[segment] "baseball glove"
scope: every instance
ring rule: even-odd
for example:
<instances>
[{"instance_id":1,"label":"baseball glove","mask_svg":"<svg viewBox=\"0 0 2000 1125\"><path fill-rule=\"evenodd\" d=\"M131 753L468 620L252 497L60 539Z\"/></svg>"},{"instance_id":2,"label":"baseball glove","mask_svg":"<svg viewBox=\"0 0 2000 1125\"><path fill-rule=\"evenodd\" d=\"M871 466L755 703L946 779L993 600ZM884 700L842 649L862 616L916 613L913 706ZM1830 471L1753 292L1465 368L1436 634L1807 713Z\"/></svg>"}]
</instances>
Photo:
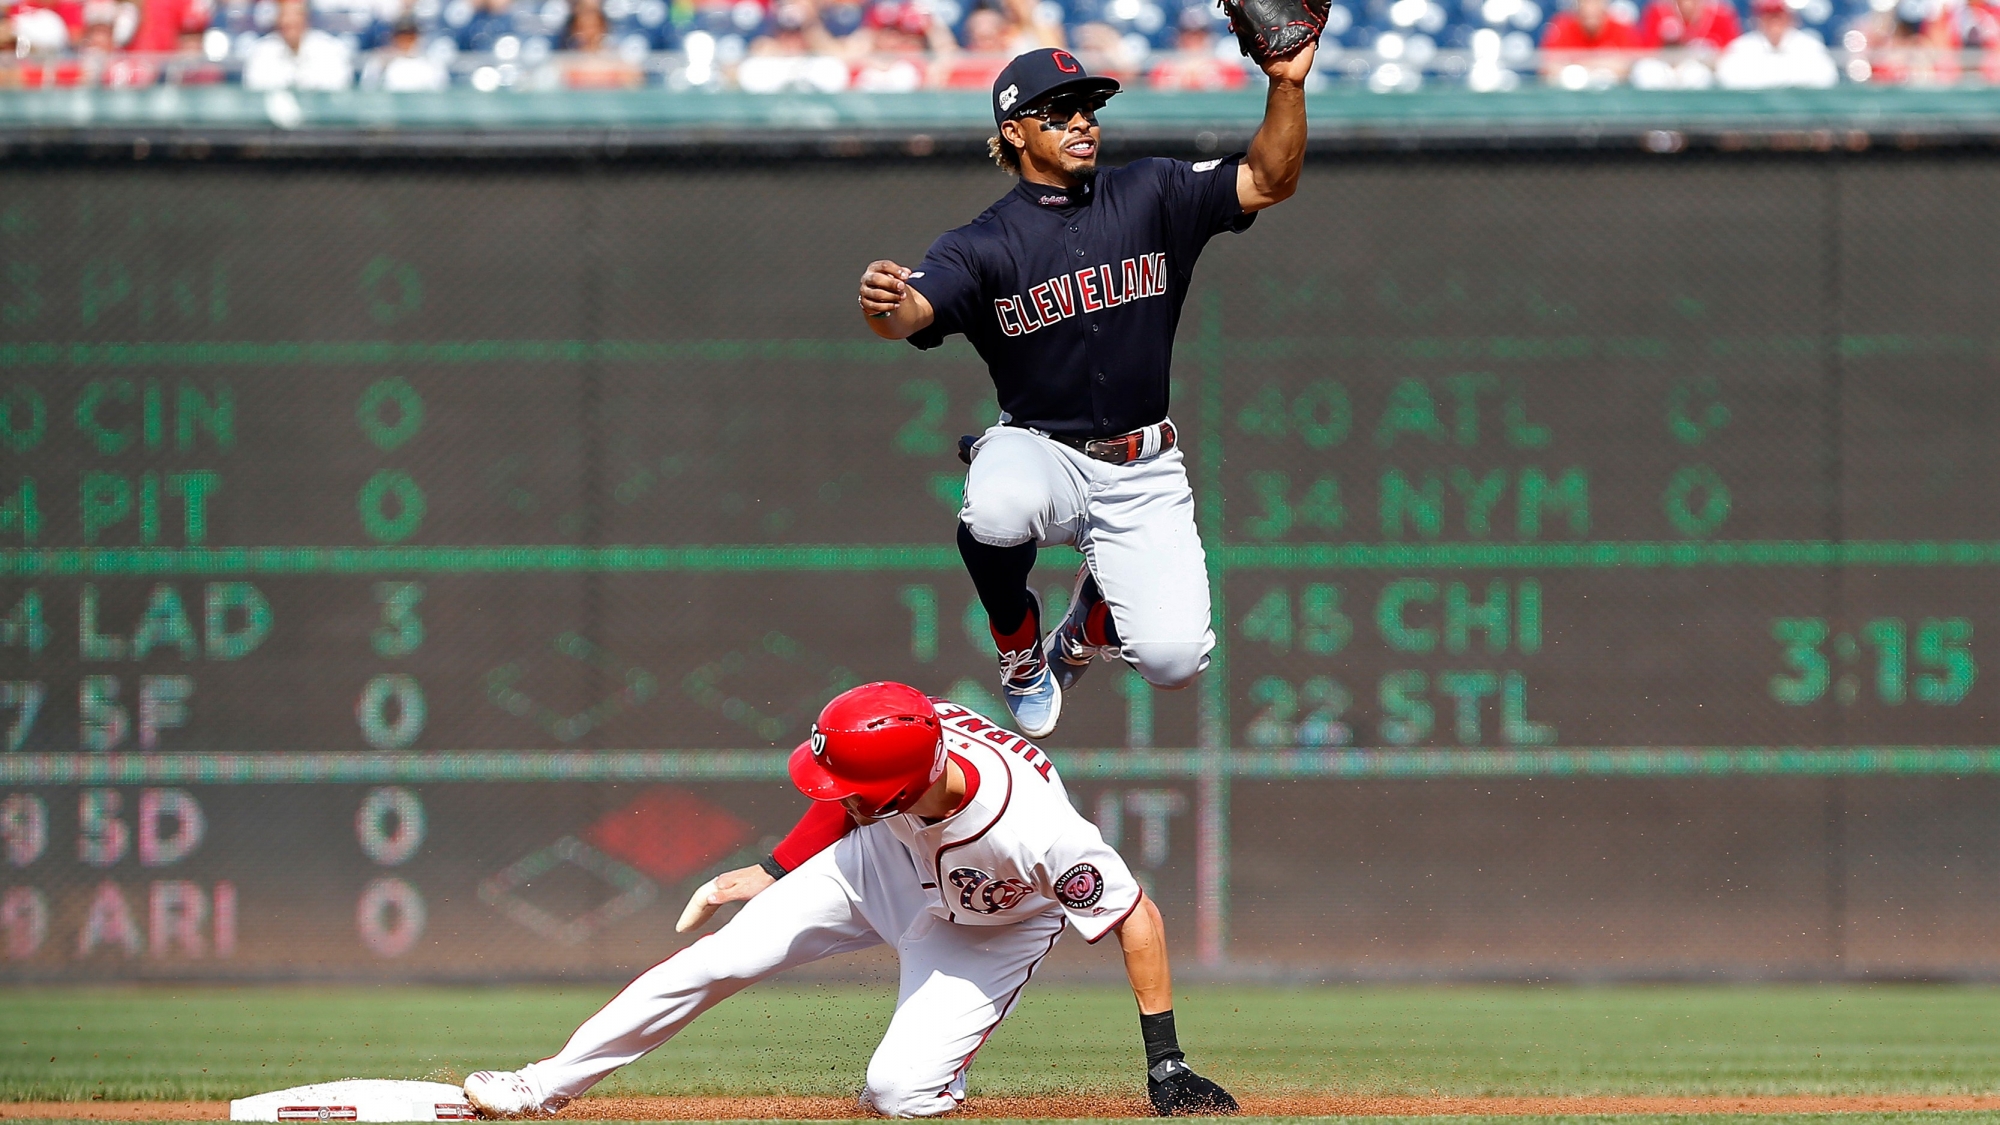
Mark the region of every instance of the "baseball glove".
<instances>
[{"instance_id":1,"label":"baseball glove","mask_svg":"<svg viewBox=\"0 0 2000 1125\"><path fill-rule=\"evenodd\" d=\"M1327 21L1331 0L1220 0L1231 30L1236 36L1243 54L1253 59L1260 67L1291 58L1319 39Z\"/></svg>"},{"instance_id":2,"label":"baseball glove","mask_svg":"<svg viewBox=\"0 0 2000 1125\"><path fill-rule=\"evenodd\" d=\"M1158 1116L1209 1115L1232 1115L1238 1112L1238 1103L1226 1090L1211 1080L1201 1077L1179 1059L1167 1059L1148 1071L1148 1094Z\"/></svg>"}]
</instances>

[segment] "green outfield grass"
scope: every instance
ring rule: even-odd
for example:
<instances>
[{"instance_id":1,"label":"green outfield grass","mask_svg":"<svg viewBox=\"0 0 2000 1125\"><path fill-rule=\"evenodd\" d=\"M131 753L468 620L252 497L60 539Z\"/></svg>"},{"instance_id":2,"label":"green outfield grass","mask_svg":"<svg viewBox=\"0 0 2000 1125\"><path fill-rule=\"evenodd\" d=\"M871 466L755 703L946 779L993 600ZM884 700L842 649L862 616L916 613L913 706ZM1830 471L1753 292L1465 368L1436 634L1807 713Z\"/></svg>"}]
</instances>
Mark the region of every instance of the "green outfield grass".
<instances>
[{"instance_id":1,"label":"green outfield grass","mask_svg":"<svg viewBox=\"0 0 2000 1125\"><path fill-rule=\"evenodd\" d=\"M2000 1091L2000 988L1897 985L1829 987L1183 987L1177 1005L1182 1041L1197 1068L1242 1091L1318 1090L1389 1094L1974 1093ZM474 1069L512 1066L550 1052L610 994L604 986L419 989L411 987L12 989L0 995L0 1100L232 1097L312 1081L361 1076L452 1080ZM852 1093L894 1003L886 987L778 983L753 989L719 1006L673 1043L599 1087L605 1093ZM1120 987L1039 982L981 1054L971 1082L973 1093L1024 1094L1070 1090L1136 1090L1140 1080L1139 1042L1130 993Z\"/></svg>"}]
</instances>

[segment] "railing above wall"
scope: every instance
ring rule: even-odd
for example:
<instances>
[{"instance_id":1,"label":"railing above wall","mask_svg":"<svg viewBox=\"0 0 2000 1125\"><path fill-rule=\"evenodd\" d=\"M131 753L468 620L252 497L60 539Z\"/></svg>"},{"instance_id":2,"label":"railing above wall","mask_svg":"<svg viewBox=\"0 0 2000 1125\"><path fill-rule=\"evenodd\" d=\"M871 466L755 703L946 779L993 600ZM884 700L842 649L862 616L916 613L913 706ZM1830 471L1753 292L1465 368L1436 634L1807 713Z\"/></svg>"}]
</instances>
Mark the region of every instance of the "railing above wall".
<instances>
[{"instance_id":1,"label":"railing above wall","mask_svg":"<svg viewBox=\"0 0 2000 1125\"><path fill-rule=\"evenodd\" d=\"M455 88L432 93L251 91L235 86L15 90L0 97L0 152L16 157L68 149L124 158L449 152L607 155L725 151L840 157L963 155L980 151L993 128L984 95L950 90L917 95L856 93L673 93L665 90L555 91L531 95ZM1497 95L1442 88L1386 96L1358 87L1332 87L1311 96L1312 144L1321 151L1542 147L1677 152L1690 148L1820 151L1992 144L2000 135L2000 90L1847 87L1820 90L1725 91L1571 90L1536 85ZM1129 92L1104 114L1107 150L1116 157L1136 146L1221 154L1245 145L1264 108L1260 91L1234 92Z\"/></svg>"}]
</instances>

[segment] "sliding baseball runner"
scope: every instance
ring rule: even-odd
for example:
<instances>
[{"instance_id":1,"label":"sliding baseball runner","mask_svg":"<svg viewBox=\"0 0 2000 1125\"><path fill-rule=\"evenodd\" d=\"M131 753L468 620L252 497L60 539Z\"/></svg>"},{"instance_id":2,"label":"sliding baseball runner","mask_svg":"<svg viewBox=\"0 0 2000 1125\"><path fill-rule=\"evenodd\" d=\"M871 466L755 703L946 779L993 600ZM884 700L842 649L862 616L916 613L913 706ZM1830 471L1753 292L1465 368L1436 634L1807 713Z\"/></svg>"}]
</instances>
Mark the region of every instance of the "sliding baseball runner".
<instances>
[{"instance_id":1,"label":"sliding baseball runner","mask_svg":"<svg viewBox=\"0 0 2000 1125\"><path fill-rule=\"evenodd\" d=\"M1184 688L1205 668L1213 645L1208 578L1177 430L1167 413L1172 344L1197 257L1214 234L1247 230L1257 212L1293 194L1307 140L1303 88L1326 11L1326 0L1225 1L1239 38L1271 79L1265 117L1246 153L1196 163L1154 158L1100 171L1098 112L1120 88L1115 79L1089 75L1069 52L1046 48L1015 57L993 84L994 158L1022 181L974 221L940 236L914 270L885 259L870 263L861 279L858 303L874 333L928 349L962 332L989 366L1001 409L1000 422L962 451L970 464L956 538L999 651L1003 697L1023 734L1040 738L1056 728L1063 694L1099 655L1123 661L1160 689ZM1044 642L1041 606L1027 585L1039 545L1072 544L1085 556L1066 617Z\"/></svg>"},{"instance_id":2,"label":"sliding baseball runner","mask_svg":"<svg viewBox=\"0 0 2000 1125\"><path fill-rule=\"evenodd\" d=\"M895 945L901 966L896 1012L868 1067L860 1103L890 1117L935 1116L958 1108L976 1052L1016 1003L1033 971L1069 926L1091 942L1116 934L1139 1009L1150 1099L1159 1114L1235 1113L1236 1102L1224 1089L1190 1070L1176 1041L1163 922L1120 856L1071 805L1059 775L1040 747L968 710L901 684L877 682L847 691L825 705L810 736L790 757L790 777L815 804L764 863L723 874L696 892L677 927L684 932L705 922L724 902L746 901L732 921L641 975L575 1031L561 1052L515 1071L473 1073L464 1084L469 1103L491 1117L548 1116L610 1074L665 1043L709 1007L748 986L794 966L884 943Z\"/></svg>"}]
</instances>

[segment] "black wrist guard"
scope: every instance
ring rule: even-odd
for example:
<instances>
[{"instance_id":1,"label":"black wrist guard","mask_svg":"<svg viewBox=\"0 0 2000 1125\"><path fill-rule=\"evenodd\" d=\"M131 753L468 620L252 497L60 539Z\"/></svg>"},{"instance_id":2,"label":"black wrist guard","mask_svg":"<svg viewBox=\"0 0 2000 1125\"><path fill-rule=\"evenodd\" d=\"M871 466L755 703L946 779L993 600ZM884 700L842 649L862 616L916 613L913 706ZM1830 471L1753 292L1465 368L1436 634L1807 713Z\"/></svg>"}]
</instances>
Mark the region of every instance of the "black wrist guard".
<instances>
[{"instance_id":1,"label":"black wrist guard","mask_svg":"<svg viewBox=\"0 0 2000 1125\"><path fill-rule=\"evenodd\" d=\"M761 859L757 865L774 879L781 879L787 874L787 870L771 855Z\"/></svg>"},{"instance_id":2,"label":"black wrist guard","mask_svg":"<svg viewBox=\"0 0 2000 1125\"><path fill-rule=\"evenodd\" d=\"M1149 1071L1167 1060L1184 1060L1184 1055L1178 1045L1173 1012L1170 1010L1155 1014L1141 1014L1139 1018Z\"/></svg>"}]
</instances>

